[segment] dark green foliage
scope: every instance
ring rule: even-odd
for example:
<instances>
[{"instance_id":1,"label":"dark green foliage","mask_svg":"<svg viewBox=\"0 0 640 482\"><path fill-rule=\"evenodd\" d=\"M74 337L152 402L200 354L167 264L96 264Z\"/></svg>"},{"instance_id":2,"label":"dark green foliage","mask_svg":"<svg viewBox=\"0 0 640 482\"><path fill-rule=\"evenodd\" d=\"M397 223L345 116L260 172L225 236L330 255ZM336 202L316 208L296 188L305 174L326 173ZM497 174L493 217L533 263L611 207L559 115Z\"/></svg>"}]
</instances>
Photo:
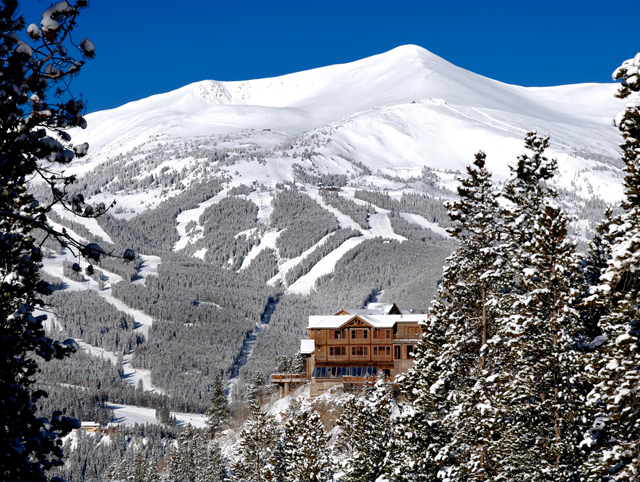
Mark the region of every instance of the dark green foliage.
<instances>
[{"instance_id":1,"label":"dark green foliage","mask_svg":"<svg viewBox=\"0 0 640 482\"><path fill-rule=\"evenodd\" d=\"M622 80L617 96L621 98L634 97L616 117L614 122L623 136L624 188L623 212L619 217L606 219L604 226L608 227L593 251L595 274L601 269L600 284L594 283L590 288L591 302L598 306L602 316L597 322L604 338L594 352L591 367L595 372L594 385L587 402L598 412L585 439L591 450L588 467L589 476L595 479L628 481L637 480L640 475L640 401L638 394L640 380L640 284L638 273L640 250L640 108L638 104L640 54L624 62L613 74L614 80ZM608 258L606 267L596 261L600 258Z\"/></svg>"},{"instance_id":2,"label":"dark green foliage","mask_svg":"<svg viewBox=\"0 0 640 482\"><path fill-rule=\"evenodd\" d=\"M252 201L237 197L227 197L207 208L205 210L198 220L200 228L196 231L201 238L190 244L185 249L184 254L188 255L202 249L206 249L204 259L213 265L238 271L244 258L255 244L259 242L260 236L265 230L265 226L257 221L258 208Z\"/></svg>"},{"instance_id":3,"label":"dark green foliage","mask_svg":"<svg viewBox=\"0 0 640 482\"><path fill-rule=\"evenodd\" d=\"M352 218L361 228L365 230L370 228L368 221L368 216L375 213L375 208L369 204L365 206L359 204L352 200L339 195L338 192L323 190L321 192L325 203L335 208L344 214Z\"/></svg>"},{"instance_id":4,"label":"dark green foliage","mask_svg":"<svg viewBox=\"0 0 640 482\"><path fill-rule=\"evenodd\" d=\"M108 480L120 481L127 480L128 475L141 470L144 464L145 474L142 479L131 479L151 482L159 480L157 465L158 461L166 455L166 450L177 437L181 429L168 428L160 425L147 424L143 425L136 424L131 427L118 427L115 432L108 435L88 433L81 431L75 432L73 442L69 438L64 447L67 454L67 464L55 470L54 474L70 482L77 481L85 481ZM71 451L71 442L76 446Z\"/></svg>"},{"instance_id":5,"label":"dark green foliage","mask_svg":"<svg viewBox=\"0 0 640 482\"><path fill-rule=\"evenodd\" d=\"M46 316L34 314L34 310L43 305L42 298L50 292L46 283L40 280L38 274L43 254L32 234L34 229L44 230L48 237L82 250L82 245L48 225L46 213L55 204L88 216L104 212L105 206L88 206L80 196L68 196L68 188L76 179L58 173L77 156L85 155L88 144L72 146L68 129L74 126L87 127L83 117L84 103L69 93L69 81L80 72L86 58L94 58L94 50L75 45L70 40L80 12L86 5L86 1L71 2L57 11L55 26L25 32L26 23L16 0L5 0L0 7L0 135L0 391L0 476L2 480L45 480L48 470L63 463L60 439L79 423L56 411L38 419L35 413L39 400L47 395L34 387L38 364L70 355L74 349L46 336L43 325ZM51 194L51 204L40 204L28 190L28 183L34 180L41 182Z\"/></svg>"},{"instance_id":6,"label":"dark green foliage","mask_svg":"<svg viewBox=\"0 0 640 482\"><path fill-rule=\"evenodd\" d=\"M443 199L419 194L411 194L403 193L399 199L391 198L388 194L375 191L356 191L354 197L360 199L380 208L398 213L403 212L417 214L424 217L427 221L436 223L443 227L451 226L446 209L443 205Z\"/></svg>"},{"instance_id":7,"label":"dark green foliage","mask_svg":"<svg viewBox=\"0 0 640 482\"><path fill-rule=\"evenodd\" d=\"M246 268L245 273L253 278L257 281L265 283L276 275L278 271L278 265L276 253L272 248L265 248L252 260L248 268Z\"/></svg>"},{"instance_id":8,"label":"dark green foliage","mask_svg":"<svg viewBox=\"0 0 640 482\"><path fill-rule=\"evenodd\" d=\"M210 389L210 405L205 414L207 417L207 434L209 438L213 438L226 428L230 414L230 410L228 401L224 391L224 386L222 378L220 374L216 374L213 380L213 383Z\"/></svg>"},{"instance_id":9,"label":"dark green foliage","mask_svg":"<svg viewBox=\"0 0 640 482\"><path fill-rule=\"evenodd\" d=\"M306 274L320 261L326 256L339 247L347 240L353 237L361 236L360 232L353 229L338 229L333 236L329 238L321 245L303 259L300 263L296 265L287 272L285 277L286 281L286 285L290 286L298 279Z\"/></svg>"},{"instance_id":10,"label":"dark green foliage","mask_svg":"<svg viewBox=\"0 0 640 482\"><path fill-rule=\"evenodd\" d=\"M377 480L385 471L386 458L393 435L391 416L395 404L389 388L383 380L379 378L371 393L361 398L355 399L349 406L350 411L345 411L337 424L344 428L340 433L341 440L340 445L350 453L344 465L345 480L352 481L360 481Z\"/></svg>"},{"instance_id":11,"label":"dark green foliage","mask_svg":"<svg viewBox=\"0 0 640 482\"><path fill-rule=\"evenodd\" d=\"M260 409L253 401L251 407L251 415L245 427L240 434L240 440L236 450L236 460L232 468L233 475L232 480L241 481L260 481L269 480L274 471L273 457L280 434L277 422Z\"/></svg>"},{"instance_id":12,"label":"dark green foliage","mask_svg":"<svg viewBox=\"0 0 640 482\"><path fill-rule=\"evenodd\" d=\"M110 236L118 246L125 246L140 254L147 254L160 255L165 251L170 251L178 240L178 234L175 227L177 215L184 210L192 209L196 207L202 202L212 197L222 189L222 179L214 178L210 180L194 185L188 190L176 196L161 202L156 208L147 210L140 214L130 221L122 220L110 215L106 215L99 218L99 224Z\"/></svg>"},{"instance_id":13,"label":"dark green foliage","mask_svg":"<svg viewBox=\"0 0 640 482\"><path fill-rule=\"evenodd\" d=\"M142 336L134 332L135 324L133 317L120 311L101 297L94 290L78 291L55 291L47 301L51 306L56 317L57 323L68 337L81 339L88 344L100 347L113 352L128 352L134 349L145 340Z\"/></svg>"},{"instance_id":14,"label":"dark green foliage","mask_svg":"<svg viewBox=\"0 0 640 482\"><path fill-rule=\"evenodd\" d=\"M280 191L272 202L273 211L271 215L271 225L284 230L277 239L277 247L282 258L295 258L311 247L328 234L338 229L338 223L335 216L320 207L315 201L305 194L292 189Z\"/></svg>"},{"instance_id":15,"label":"dark green foliage","mask_svg":"<svg viewBox=\"0 0 640 482\"><path fill-rule=\"evenodd\" d=\"M346 186L348 179L346 175L340 174L324 174L318 175L310 174L303 169L301 165L297 164L293 164L292 167L294 178L298 181L304 184L309 184L317 186L329 187L333 187L337 188ZM304 153L303 154L303 158L305 158Z\"/></svg>"}]
</instances>

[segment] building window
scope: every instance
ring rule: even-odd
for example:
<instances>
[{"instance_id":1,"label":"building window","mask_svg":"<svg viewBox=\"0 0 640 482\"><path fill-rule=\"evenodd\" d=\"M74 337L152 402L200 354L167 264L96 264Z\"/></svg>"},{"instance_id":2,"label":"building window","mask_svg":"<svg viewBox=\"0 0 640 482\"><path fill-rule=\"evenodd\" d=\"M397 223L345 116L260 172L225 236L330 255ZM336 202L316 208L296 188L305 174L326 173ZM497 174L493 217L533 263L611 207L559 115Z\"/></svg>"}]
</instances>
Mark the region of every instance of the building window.
<instances>
[{"instance_id":1,"label":"building window","mask_svg":"<svg viewBox=\"0 0 640 482\"><path fill-rule=\"evenodd\" d=\"M406 349L407 351L407 359L411 359L413 358L414 350L414 346L412 345L407 345Z\"/></svg>"},{"instance_id":2,"label":"building window","mask_svg":"<svg viewBox=\"0 0 640 482\"><path fill-rule=\"evenodd\" d=\"M341 339L345 338L344 334L342 330L330 330L330 339Z\"/></svg>"},{"instance_id":3,"label":"building window","mask_svg":"<svg viewBox=\"0 0 640 482\"><path fill-rule=\"evenodd\" d=\"M352 329L351 332L351 338L354 339L368 339L368 330L360 329Z\"/></svg>"},{"instance_id":4,"label":"building window","mask_svg":"<svg viewBox=\"0 0 640 482\"><path fill-rule=\"evenodd\" d=\"M341 356L346 356L346 347L342 346L344 347L329 347L329 355L338 357Z\"/></svg>"},{"instance_id":5,"label":"building window","mask_svg":"<svg viewBox=\"0 0 640 482\"><path fill-rule=\"evenodd\" d=\"M353 346L351 352L352 356L368 356L368 347L362 346Z\"/></svg>"},{"instance_id":6,"label":"building window","mask_svg":"<svg viewBox=\"0 0 640 482\"><path fill-rule=\"evenodd\" d=\"M390 357L391 355L391 347L389 346L374 346L373 349L373 355L375 356L379 356L383 357L385 356Z\"/></svg>"},{"instance_id":7,"label":"building window","mask_svg":"<svg viewBox=\"0 0 640 482\"><path fill-rule=\"evenodd\" d=\"M401 359L401 346L396 345L395 347L394 345L394 359Z\"/></svg>"}]
</instances>

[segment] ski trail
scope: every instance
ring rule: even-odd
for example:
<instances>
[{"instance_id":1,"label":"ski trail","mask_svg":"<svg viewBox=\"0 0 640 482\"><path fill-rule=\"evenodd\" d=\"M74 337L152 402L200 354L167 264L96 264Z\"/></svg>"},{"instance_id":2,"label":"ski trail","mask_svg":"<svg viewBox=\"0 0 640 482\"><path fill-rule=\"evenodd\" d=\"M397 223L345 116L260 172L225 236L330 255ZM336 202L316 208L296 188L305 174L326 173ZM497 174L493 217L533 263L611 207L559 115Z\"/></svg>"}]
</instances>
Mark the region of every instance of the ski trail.
<instances>
[{"instance_id":1,"label":"ski trail","mask_svg":"<svg viewBox=\"0 0 640 482\"><path fill-rule=\"evenodd\" d=\"M194 221L197 223L199 218L206 209L208 207L217 203L225 197L228 191L228 188L221 191L211 198L199 204L196 208L183 211L176 217L176 231L178 232L179 238L173 247L173 251L178 251L186 247L191 239L186 232L186 226L190 221Z\"/></svg>"},{"instance_id":2,"label":"ski trail","mask_svg":"<svg viewBox=\"0 0 640 482\"><path fill-rule=\"evenodd\" d=\"M400 217L411 223L416 224L422 227L422 228L426 228L446 238L451 238L451 236L445 229L441 227L436 223L431 222L427 221L424 217L416 214L400 212Z\"/></svg>"},{"instance_id":3,"label":"ski trail","mask_svg":"<svg viewBox=\"0 0 640 482\"><path fill-rule=\"evenodd\" d=\"M256 324L253 330L250 331L245 338L240 353L237 358L232 367L232 373L227 383L227 396L230 397L239 379L240 370L247 362L251 356L255 347L258 335L261 331L267 327L275 310L278 300L271 300L267 304L261 318L260 323Z\"/></svg>"},{"instance_id":4,"label":"ski trail","mask_svg":"<svg viewBox=\"0 0 640 482\"><path fill-rule=\"evenodd\" d=\"M82 291L91 289L96 291L100 297L120 311L132 316L135 324L134 331L143 335L147 341L149 330L154 320L143 312L129 307L113 296L112 285L123 280L120 276L100 268L105 279L105 289L99 291L97 282L90 278L82 282L72 280L63 274L63 261L68 260L79 261L67 250L62 250L61 254L43 260L43 270L51 275L62 279L67 286L67 289ZM144 390L163 393L152 385L149 370L136 369L131 366L133 354L129 353L123 357L122 378L134 387L142 379ZM80 339L76 339L81 348L89 354L107 359L117 366L117 354L98 347L87 344ZM145 281L147 275L157 273L157 267L161 260L158 256L143 256L144 263L148 263L145 270L144 266L139 272L142 276L141 282ZM52 327L58 327L57 321L52 313L47 313L49 318L46 322Z\"/></svg>"}]
</instances>

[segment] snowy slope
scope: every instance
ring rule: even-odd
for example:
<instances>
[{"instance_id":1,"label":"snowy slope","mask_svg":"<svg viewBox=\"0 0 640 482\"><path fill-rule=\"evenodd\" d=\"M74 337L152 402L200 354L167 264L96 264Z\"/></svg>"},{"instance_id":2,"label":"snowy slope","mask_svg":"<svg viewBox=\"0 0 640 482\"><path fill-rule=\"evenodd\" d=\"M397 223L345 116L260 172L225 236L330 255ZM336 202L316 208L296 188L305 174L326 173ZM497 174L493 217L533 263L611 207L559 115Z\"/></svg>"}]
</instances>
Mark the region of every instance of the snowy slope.
<instances>
[{"instance_id":1,"label":"snowy slope","mask_svg":"<svg viewBox=\"0 0 640 482\"><path fill-rule=\"evenodd\" d=\"M206 208L225 198L230 190L242 184L264 186L246 196L259 206L258 220L268 226L272 199L278 183L294 181L296 165L311 175L345 174L350 182L341 195L352 199L356 188L429 193L432 188L441 189L440 197L456 187L456 179L479 149L487 152L487 164L498 184L509 177L509 166L523 150L523 138L528 129L552 135L549 155L559 158L559 172L552 182L582 198L598 196L612 203L620 198L619 134L610 122L623 103L614 97L615 84L586 84L541 88L527 88L501 83L459 68L418 46L408 45L362 60L272 78L233 82L203 81L110 110L87 115L89 128L73 132L74 142L90 142L90 156L67 171L99 177L104 168L106 180L97 184L103 191L91 200L108 203L115 198L121 211L116 215L129 219L186 190L194 182L213 175L226 177L228 184L217 195L179 214L175 222L179 240L172 249L182 250L202 234L197 220ZM403 240L391 228L384 209L378 208L370 218L371 230L361 230L364 236ZM339 253L327 258L288 292L306 294L318 277L333 270ZM359 229L354 221L323 203L316 186L306 183L305 192L339 219L341 227ZM269 230L243 261L242 270L265 248L274 246L279 233ZM414 214L403 213L405 220L445 236L443 228ZM164 173L180 175L181 181L164 187L144 179ZM127 177L143 182L144 186L119 188L118 169L128 169ZM304 254L295 260L280 259L280 272L271 282L282 280L286 272L305 258ZM229 156L230 162L211 161L213 151ZM97 224L86 226L96 235L109 239ZM427 167L433 187L420 182ZM192 254L204 258L207 249L199 249ZM188 236L186 230L190 223L198 225ZM339 249L341 253L355 243L351 241Z\"/></svg>"},{"instance_id":2,"label":"snowy slope","mask_svg":"<svg viewBox=\"0 0 640 482\"><path fill-rule=\"evenodd\" d=\"M148 148L175 140L193 139L203 143L214 141L220 146L256 145L263 149L272 147L298 134L312 131L329 139L328 145L316 150L323 155L311 161L322 171L347 172L351 166L335 156L344 155L364 163L372 170L405 177L418 174L424 165L437 169L463 170L477 150L484 149L488 155L488 164L499 179L507 176L506 166L521 152L523 134L530 129L552 134L552 149L566 171L558 182L563 187L569 187L574 173L597 167L598 162L580 157L578 150L617 158L618 133L609 122L623 104L613 97L615 84L588 84L541 88L527 88L505 84L478 75L455 66L420 47L410 45L352 63L325 67L275 78L233 82L201 81L171 92L136 101L112 110L87 115L89 128L73 133L74 142L89 142L92 150L88 160L74 168L77 172L87 172L108 158L136 147ZM264 164L237 169L245 183L249 179L272 183L289 178L288 162L275 155ZM619 196L615 187L620 183L614 176L602 172L585 178L601 196ZM225 141L222 136L235 137Z\"/></svg>"}]
</instances>

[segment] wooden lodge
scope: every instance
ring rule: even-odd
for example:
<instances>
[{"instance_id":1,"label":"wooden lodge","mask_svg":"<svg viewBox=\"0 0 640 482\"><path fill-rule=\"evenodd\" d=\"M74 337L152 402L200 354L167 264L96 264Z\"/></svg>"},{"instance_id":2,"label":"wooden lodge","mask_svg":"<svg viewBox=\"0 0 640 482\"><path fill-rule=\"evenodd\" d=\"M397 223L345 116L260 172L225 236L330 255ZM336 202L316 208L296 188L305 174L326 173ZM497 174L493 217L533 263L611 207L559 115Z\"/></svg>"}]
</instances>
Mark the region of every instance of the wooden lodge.
<instances>
[{"instance_id":1,"label":"wooden lodge","mask_svg":"<svg viewBox=\"0 0 640 482\"><path fill-rule=\"evenodd\" d=\"M408 370L413 364L413 353L415 345L422 331L420 323L426 321L427 315L402 311L394 304L371 303L365 309L343 309L330 316L310 316L308 328L311 339L301 341L301 353L307 357L306 379L311 381L311 395L317 395L336 385L342 385L346 388L378 376L381 370L391 379ZM272 375L272 382L280 383L273 378L280 375ZM284 390L288 392L288 385Z\"/></svg>"}]
</instances>

